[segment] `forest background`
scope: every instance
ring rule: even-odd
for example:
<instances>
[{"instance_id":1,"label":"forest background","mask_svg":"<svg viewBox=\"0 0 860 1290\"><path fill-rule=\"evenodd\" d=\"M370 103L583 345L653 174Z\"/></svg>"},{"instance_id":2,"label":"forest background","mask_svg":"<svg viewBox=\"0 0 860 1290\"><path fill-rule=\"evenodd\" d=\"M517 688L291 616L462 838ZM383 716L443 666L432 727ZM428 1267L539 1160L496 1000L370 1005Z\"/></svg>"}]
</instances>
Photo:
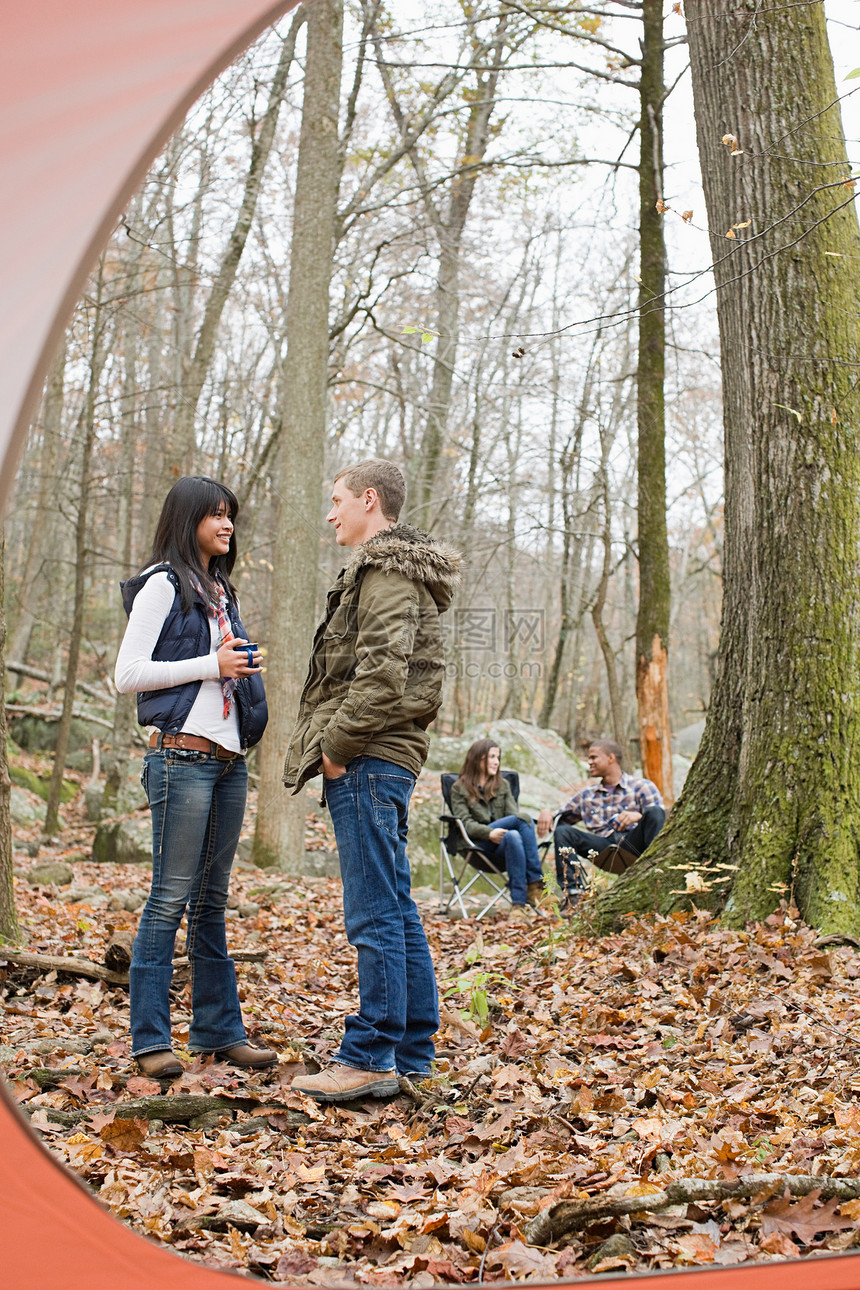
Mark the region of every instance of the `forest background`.
<instances>
[{"instance_id":1,"label":"forest background","mask_svg":"<svg viewBox=\"0 0 860 1290\"><path fill-rule=\"evenodd\" d=\"M58 792L74 706L100 729L107 765L139 741L132 700L115 694L110 675L124 620L116 584L144 559L163 495L180 472L204 471L230 482L241 499L239 581L245 614L267 654L273 721L262 750L256 858L261 863L289 864L300 834L276 782L317 606L340 561L324 525L328 479L342 462L372 454L400 460L410 485L407 519L455 542L468 555L467 577L447 627L447 682L439 733L515 717L556 728L574 748L609 732L637 757L636 654L640 543L637 506L637 311L641 301L637 149L642 19L637 5L534 7L453 5L429 14L417 3L390 15L380 3L364 0L316 19L317 74L309 66L306 11L286 19L213 84L160 158L105 249L55 362L16 482L7 524L9 713L26 743L26 719L64 699L47 833L57 832ZM719 351L704 204L696 163L682 6L665 4L662 16L665 47L661 221L668 246L665 380L671 729L694 726L708 707L717 655L724 537ZM832 5L840 85L855 60L843 7ZM323 405L307 391L320 360L319 310L326 300ZM303 139L319 179L301 191ZM852 122L852 86L842 104Z\"/></svg>"}]
</instances>

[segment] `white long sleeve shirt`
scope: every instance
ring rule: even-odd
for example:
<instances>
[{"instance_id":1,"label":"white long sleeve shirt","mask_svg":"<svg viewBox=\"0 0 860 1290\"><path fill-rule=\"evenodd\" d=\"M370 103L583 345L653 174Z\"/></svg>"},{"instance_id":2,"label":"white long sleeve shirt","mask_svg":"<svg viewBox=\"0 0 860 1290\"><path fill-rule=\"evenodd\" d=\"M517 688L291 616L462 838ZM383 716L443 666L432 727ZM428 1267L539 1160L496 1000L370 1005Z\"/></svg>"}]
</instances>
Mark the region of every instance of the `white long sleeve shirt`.
<instances>
[{"instance_id":1,"label":"white long sleeve shirt","mask_svg":"<svg viewBox=\"0 0 860 1290\"><path fill-rule=\"evenodd\" d=\"M185 732L209 739L232 751L241 752L237 710L234 702L227 718L223 715L224 702L217 657L219 634L214 616L209 618L211 650L208 654L184 660L154 660L152 656L164 625L174 603L175 589L166 572L162 571L150 576L135 598L115 667L115 684L121 693L163 689L200 680L201 686L183 725Z\"/></svg>"}]
</instances>

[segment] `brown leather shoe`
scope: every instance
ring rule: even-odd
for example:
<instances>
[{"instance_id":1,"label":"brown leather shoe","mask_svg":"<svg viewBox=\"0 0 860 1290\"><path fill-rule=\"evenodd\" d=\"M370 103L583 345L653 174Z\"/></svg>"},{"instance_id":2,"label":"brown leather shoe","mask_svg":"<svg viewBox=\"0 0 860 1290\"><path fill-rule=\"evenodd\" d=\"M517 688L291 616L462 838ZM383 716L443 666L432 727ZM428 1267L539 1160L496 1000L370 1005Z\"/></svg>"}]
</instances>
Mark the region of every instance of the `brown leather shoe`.
<instances>
[{"instance_id":1,"label":"brown leather shoe","mask_svg":"<svg viewBox=\"0 0 860 1290\"><path fill-rule=\"evenodd\" d=\"M395 1070L379 1072L359 1069L336 1063L318 1074L295 1077L291 1084L292 1090L304 1093L318 1101L345 1102L366 1096L383 1097L396 1095L399 1091L399 1083Z\"/></svg>"},{"instance_id":2,"label":"brown leather shoe","mask_svg":"<svg viewBox=\"0 0 860 1290\"><path fill-rule=\"evenodd\" d=\"M274 1065L277 1061L277 1055L274 1051L263 1048L259 1048L247 1043L240 1043L225 1049L218 1050L214 1054L216 1061L223 1061L238 1067L257 1069L265 1068Z\"/></svg>"},{"instance_id":3,"label":"brown leather shoe","mask_svg":"<svg viewBox=\"0 0 860 1290\"><path fill-rule=\"evenodd\" d=\"M184 1068L170 1049L138 1055L135 1060L143 1076L154 1079L162 1079L171 1078L183 1073Z\"/></svg>"},{"instance_id":4,"label":"brown leather shoe","mask_svg":"<svg viewBox=\"0 0 860 1290\"><path fill-rule=\"evenodd\" d=\"M522 904L512 904L511 908L508 914L508 922L526 923L527 924L531 922L530 912L527 906Z\"/></svg>"}]
</instances>

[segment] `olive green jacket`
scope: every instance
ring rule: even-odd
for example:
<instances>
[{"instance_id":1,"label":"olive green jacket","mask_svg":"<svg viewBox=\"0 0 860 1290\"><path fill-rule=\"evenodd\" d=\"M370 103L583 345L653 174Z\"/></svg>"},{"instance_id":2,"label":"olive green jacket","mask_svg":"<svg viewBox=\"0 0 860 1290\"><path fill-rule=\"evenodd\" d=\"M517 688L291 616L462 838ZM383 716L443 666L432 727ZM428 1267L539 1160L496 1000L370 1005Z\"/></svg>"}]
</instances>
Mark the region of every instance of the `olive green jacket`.
<instances>
[{"instance_id":1,"label":"olive green jacket","mask_svg":"<svg viewBox=\"0 0 860 1290\"><path fill-rule=\"evenodd\" d=\"M357 546L329 592L324 617L315 634L308 673L293 734L285 759L283 782L295 792L321 769L323 751L333 762L345 765L360 754L389 761L417 776L427 756L429 741L426 731L439 710L444 672L444 657L439 617L449 606L459 578L460 556L450 547L407 525L400 524Z\"/></svg>"},{"instance_id":2,"label":"olive green jacket","mask_svg":"<svg viewBox=\"0 0 860 1290\"><path fill-rule=\"evenodd\" d=\"M531 817L526 813L521 811L507 781L503 778L502 786L494 796L486 799L481 796L469 802L466 790L460 780L455 781L451 790L452 814L461 820L470 839L474 841L488 841L493 822L511 815L516 815L529 821Z\"/></svg>"}]
</instances>

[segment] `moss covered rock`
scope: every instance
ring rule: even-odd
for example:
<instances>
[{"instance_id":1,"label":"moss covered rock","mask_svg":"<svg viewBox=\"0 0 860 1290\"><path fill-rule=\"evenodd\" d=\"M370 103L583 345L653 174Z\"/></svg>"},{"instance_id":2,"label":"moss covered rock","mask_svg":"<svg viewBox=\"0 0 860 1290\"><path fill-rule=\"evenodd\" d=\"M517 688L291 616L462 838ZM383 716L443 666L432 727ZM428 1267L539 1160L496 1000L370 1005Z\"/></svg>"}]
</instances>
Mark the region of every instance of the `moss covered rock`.
<instances>
[{"instance_id":1,"label":"moss covered rock","mask_svg":"<svg viewBox=\"0 0 860 1290\"><path fill-rule=\"evenodd\" d=\"M50 771L41 775L26 767L12 763L9 767L9 773L13 784L36 795L46 802L48 797L51 777ZM61 802L66 803L72 799L79 790L79 785L75 782L63 779L61 789Z\"/></svg>"}]
</instances>

